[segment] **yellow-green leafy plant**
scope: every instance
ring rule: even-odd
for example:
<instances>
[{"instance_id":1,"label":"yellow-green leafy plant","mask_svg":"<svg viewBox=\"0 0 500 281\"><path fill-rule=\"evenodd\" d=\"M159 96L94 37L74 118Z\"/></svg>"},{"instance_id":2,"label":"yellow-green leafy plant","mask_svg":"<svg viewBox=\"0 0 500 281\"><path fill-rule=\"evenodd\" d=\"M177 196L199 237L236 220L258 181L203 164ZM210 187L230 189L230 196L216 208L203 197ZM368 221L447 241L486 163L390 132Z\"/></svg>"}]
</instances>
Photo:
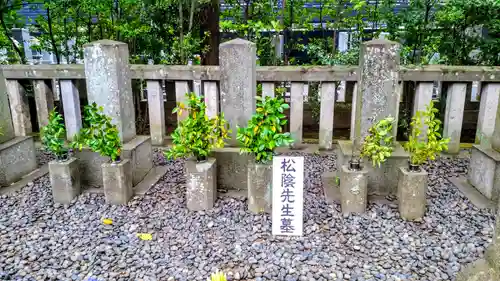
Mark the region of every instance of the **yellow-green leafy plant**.
<instances>
[{"instance_id":1,"label":"yellow-green leafy plant","mask_svg":"<svg viewBox=\"0 0 500 281\"><path fill-rule=\"evenodd\" d=\"M422 164L429 160L435 160L439 153L448 149L449 138L443 139L439 131L440 131L441 121L435 117L439 110L434 107L434 102L432 101L427 106L425 111L418 111L413 117L410 125L411 129L408 142L404 144L404 149L409 153L410 159L410 170L415 171L419 171ZM422 134L425 129L428 136L425 138Z\"/></svg>"},{"instance_id":2,"label":"yellow-green leafy plant","mask_svg":"<svg viewBox=\"0 0 500 281\"><path fill-rule=\"evenodd\" d=\"M225 119L223 113L214 117L210 118L206 115L206 105L202 97L198 96L194 93L186 93L187 102L187 106L181 102L174 108L173 113L177 113L179 118L183 112L187 111L187 117L183 120L172 134L172 140L173 144L171 148L163 153L169 159L174 159L186 157L195 157L197 161L205 161L214 148L222 148L225 144L225 140L229 138L228 134L230 133L229 126Z\"/></svg>"},{"instance_id":3,"label":"yellow-green leafy plant","mask_svg":"<svg viewBox=\"0 0 500 281\"><path fill-rule=\"evenodd\" d=\"M66 132L62 115L57 112L55 108L50 112L47 125L41 128L41 138L42 144L46 150L50 151L59 161L63 161L68 159L68 148L65 141Z\"/></svg>"},{"instance_id":4,"label":"yellow-green leafy plant","mask_svg":"<svg viewBox=\"0 0 500 281\"><path fill-rule=\"evenodd\" d=\"M207 281L225 281L227 280L226 276L223 272L219 271L216 272L211 274L211 275L208 279L207 277Z\"/></svg>"},{"instance_id":5,"label":"yellow-green leafy plant","mask_svg":"<svg viewBox=\"0 0 500 281\"><path fill-rule=\"evenodd\" d=\"M3 129L0 125L0 136L3 136L4 135L3 130Z\"/></svg>"},{"instance_id":6,"label":"yellow-green leafy plant","mask_svg":"<svg viewBox=\"0 0 500 281\"><path fill-rule=\"evenodd\" d=\"M71 146L80 150L85 146L90 148L93 151L98 153L102 156L109 157L113 163L120 161L121 150L122 144L119 136L119 132L116 125L112 123L112 119L103 113L103 107L99 107L95 102L85 106L83 112L83 126L79 133L75 136Z\"/></svg>"},{"instance_id":7,"label":"yellow-green leafy plant","mask_svg":"<svg viewBox=\"0 0 500 281\"><path fill-rule=\"evenodd\" d=\"M285 103L283 98L272 98L268 96L263 98L257 95L256 112L249 121L247 127L243 128L238 128L237 138L242 146L239 152L253 154L257 163L266 163L272 160L274 154L274 150L278 147L283 146L288 146L294 142L289 133L283 133L283 126L287 121L284 112L290 106Z\"/></svg>"},{"instance_id":8,"label":"yellow-green leafy plant","mask_svg":"<svg viewBox=\"0 0 500 281\"><path fill-rule=\"evenodd\" d=\"M388 157L390 157L394 149L393 125L395 121L394 117L389 116L376 122L369 130L369 134L365 138L364 142L361 149L361 157L367 157L371 161L373 166L379 166L386 161Z\"/></svg>"}]
</instances>

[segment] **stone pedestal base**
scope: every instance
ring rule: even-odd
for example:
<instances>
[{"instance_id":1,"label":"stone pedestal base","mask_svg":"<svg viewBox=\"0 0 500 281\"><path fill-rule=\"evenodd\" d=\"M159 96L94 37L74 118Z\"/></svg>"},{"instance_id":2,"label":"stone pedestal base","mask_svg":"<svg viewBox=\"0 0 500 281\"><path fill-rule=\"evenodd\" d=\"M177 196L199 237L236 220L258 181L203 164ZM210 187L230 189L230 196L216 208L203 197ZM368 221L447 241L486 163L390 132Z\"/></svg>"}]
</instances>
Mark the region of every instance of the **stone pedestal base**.
<instances>
[{"instance_id":1,"label":"stone pedestal base","mask_svg":"<svg viewBox=\"0 0 500 281\"><path fill-rule=\"evenodd\" d=\"M216 158L209 158L204 162L198 163L194 160L190 160L186 161L186 179L187 177L186 194L187 208L192 211L196 211L212 209L216 200L217 176L216 178L217 173Z\"/></svg>"},{"instance_id":2,"label":"stone pedestal base","mask_svg":"<svg viewBox=\"0 0 500 281\"><path fill-rule=\"evenodd\" d=\"M75 151L74 157L78 159L80 174L81 172L81 185L85 187L97 187L102 188L103 186L102 165L109 162L109 158L101 156L99 153L94 152L87 148L83 148L82 151Z\"/></svg>"},{"instance_id":3,"label":"stone pedestal base","mask_svg":"<svg viewBox=\"0 0 500 281\"><path fill-rule=\"evenodd\" d=\"M407 166L408 160L408 153L406 153L400 144L396 141L394 152L380 168L374 168L371 162L364 158L363 165L364 169L366 169L368 173L368 193L371 195L390 195L388 194L396 195L397 191L399 167ZM347 165L352 155L352 141L338 141L337 158L337 170L340 171L343 165Z\"/></svg>"},{"instance_id":4,"label":"stone pedestal base","mask_svg":"<svg viewBox=\"0 0 500 281\"><path fill-rule=\"evenodd\" d=\"M348 165L342 165L339 175L340 179L340 187L341 203L342 213L364 213L366 209L367 203L367 197L368 171L364 169L359 171L354 171L349 169Z\"/></svg>"},{"instance_id":5,"label":"stone pedestal base","mask_svg":"<svg viewBox=\"0 0 500 281\"><path fill-rule=\"evenodd\" d=\"M105 163L101 165L102 171L103 182L104 192L105 198L107 203L113 205L123 205L127 203L133 195L132 182L132 172L130 160L125 159L117 163Z\"/></svg>"},{"instance_id":6,"label":"stone pedestal base","mask_svg":"<svg viewBox=\"0 0 500 281\"><path fill-rule=\"evenodd\" d=\"M80 194L80 174L78 160L75 158L71 158L68 160L63 162L54 160L49 163L49 172L52 189L53 198L54 202L64 204L69 204L74 198Z\"/></svg>"},{"instance_id":7,"label":"stone pedestal base","mask_svg":"<svg viewBox=\"0 0 500 281\"><path fill-rule=\"evenodd\" d=\"M473 145L471 152L471 155L467 178L469 183L488 199L496 203L500 196L500 153L490 148L485 148L478 145Z\"/></svg>"},{"instance_id":8,"label":"stone pedestal base","mask_svg":"<svg viewBox=\"0 0 500 281\"><path fill-rule=\"evenodd\" d=\"M272 164L258 164L251 161L248 166L248 177L247 181L248 189L248 207L250 211L257 214L262 212L271 213L272 199Z\"/></svg>"},{"instance_id":9,"label":"stone pedestal base","mask_svg":"<svg viewBox=\"0 0 500 281\"><path fill-rule=\"evenodd\" d=\"M324 191L325 198L328 204L329 203L340 203L340 199L339 184L340 178L338 178L336 170L335 172L326 172L322 174L322 183Z\"/></svg>"},{"instance_id":10,"label":"stone pedestal base","mask_svg":"<svg viewBox=\"0 0 500 281\"><path fill-rule=\"evenodd\" d=\"M247 172L248 164L252 157L246 154L240 154L240 148L235 148L230 147L226 148L217 149L213 152L216 159L217 167L217 182L220 187L227 190L236 190L238 191L247 189Z\"/></svg>"},{"instance_id":11,"label":"stone pedestal base","mask_svg":"<svg viewBox=\"0 0 500 281\"><path fill-rule=\"evenodd\" d=\"M132 183L134 186L141 181L152 168L153 167L152 158L152 149L151 138L148 136L137 136L137 137L126 143L122 146L121 158L130 160L132 175ZM103 157L96 153L85 148L81 151L77 151L74 156L79 159L81 175L82 185L94 187L103 187L103 179L101 169L101 165L109 161L108 157Z\"/></svg>"},{"instance_id":12,"label":"stone pedestal base","mask_svg":"<svg viewBox=\"0 0 500 281\"><path fill-rule=\"evenodd\" d=\"M0 144L0 186L7 186L19 180L24 176L32 172L37 168L35 148L33 137L18 137Z\"/></svg>"},{"instance_id":13,"label":"stone pedestal base","mask_svg":"<svg viewBox=\"0 0 500 281\"><path fill-rule=\"evenodd\" d=\"M427 181L428 175L426 171L422 170L419 172L410 172L406 167L402 167L399 169L398 190L398 194L397 194L399 206L399 211L402 218L406 220L418 220L424 217L426 207L426 199Z\"/></svg>"},{"instance_id":14,"label":"stone pedestal base","mask_svg":"<svg viewBox=\"0 0 500 281\"><path fill-rule=\"evenodd\" d=\"M136 136L136 137L123 145L122 151L121 155L122 159L129 159L131 163L132 173L132 182L133 186L137 185L141 181L144 179L144 178L153 167L152 156L152 144L150 136Z\"/></svg>"},{"instance_id":15,"label":"stone pedestal base","mask_svg":"<svg viewBox=\"0 0 500 281\"><path fill-rule=\"evenodd\" d=\"M496 281L500 280L500 274L491 267L485 259L481 259L464 267L458 274L455 281Z\"/></svg>"}]
</instances>

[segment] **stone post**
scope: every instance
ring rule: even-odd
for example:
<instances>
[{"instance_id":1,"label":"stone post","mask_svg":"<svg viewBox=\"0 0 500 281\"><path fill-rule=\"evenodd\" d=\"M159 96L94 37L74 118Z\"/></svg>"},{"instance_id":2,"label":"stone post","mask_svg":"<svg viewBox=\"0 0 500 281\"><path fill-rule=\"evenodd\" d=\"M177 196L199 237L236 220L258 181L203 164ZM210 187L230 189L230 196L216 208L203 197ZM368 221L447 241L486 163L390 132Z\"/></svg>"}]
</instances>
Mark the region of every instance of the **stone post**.
<instances>
[{"instance_id":1,"label":"stone post","mask_svg":"<svg viewBox=\"0 0 500 281\"><path fill-rule=\"evenodd\" d=\"M237 131L236 126L246 127L249 120L255 111L256 81L256 47L254 43L241 39L235 39L224 43L219 46L220 64L220 97L221 111L223 111L232 131L232 138L227 143L235 147L238 143L236 139Z\"/></svg>"},{"instance_id":2,"label":"stone post","mask_svg":"<svg viewBox=\"0 0 500 281\"><path fill-rule=\"evenodd\" d=\"M74 82L70 80L59 80L60 86L61 99L63 102L63 107L67 138L68 140L72 140L75 135L79 132L82 127L82 118L80 108L80 100L79 91Z\"/></svg>"},{"instance_id":3,"label":"stone post","mask_svg":"<svg viewBox=\"0 0 500 281\"><path fill-rule=\"evenodd\" d=\"M2 143L12 139L15 137L13 124L12 121L12 117L9 102L7 90L6 81L3 75L3 71L0 71L0 126L3 133L0 137L0 143Z\"/></svg>"},{"instance_id":4,"label":"stone post","mask_svg":"<svg viewBox=\"0 0 500 281\"><path fill-rule=\"evenodd\" d=\"M7 90L9 98L10 107L15 136L29 136L32 132L32 128L30 110L27 96L25 91L21 84L16 80L6 80Z\"/></svg>"},{"instance_id":5,"label":"stone post","mask_svg":"<svg viewBox=\"0 0 500 281\"><path fill-rule=\"evenodd\" d=\"M35 80L34 85L34 91L36 106L38 121L39 127L40 129L48 124L49 117L50 113L54 108L53 94L46 80Z\"/></svg>"},{"instance_id":6,"label":"stone post","mask_svg":"<svg viewBox=\"0 0 500 281\"><path fill-rule=\"evenodd\" d=\"M150 133L153 146L154 145L163 145L165 141L166 130L165 121L164 101L163 94L161 86L160 81L148 80L147 83L148 107L149 107Z\"/></svg>"},{"instance_id":7,"label":"stone post","mask_svg":"<svg viewBox=\"0 0 500 281\"><path fill-rule=\"evenodd\" d=\"M419 82L417 85L414 98L413 116L415 116L417 112L421 111L425 111L427 107L430 103L432 99L432 93L434 85L432 82ZM427 141L427 127L423 122L424 128L420 136L420 140ZM422 122L425 120L422 116Z\"/></svg>"},{"instance_id":8,"label":"stone post","mask_svg":"<svg viewBox=\"0 0 500 281\"><path fill-rule=\"evenodd\" d=\"M491 145L493 149L499 152L500 152L500 101L497 106L495 122L494 128L491 139Z\"/></svg>"},{"instance_id":9,"label":"stone post","mask_svg":"<svg viewBox=\"0 0 500 281\"><path fill-rule=\"evenodd\" d=\"M461 135L464 111L464 108L467 90L467 83L453 83L448 87L447 94L445 112L444 122L443 127L443 138L450 138L450 142L448 144L448 148L447 153L452 154L458 154L460 151L460 139Z\"/></svg>"},{"instance_id":10,"label":"stone post","mask_svg":"<svg viewBox=\"0 0 500 281\"><path fill-rule=\"evenodd\" d=\"M491 139L495 126L496 114L498 110L500 94L500 83L492 83L490 84L486 84L482 89L480 97L480 108L478 118L477 128L476 135L476 142L485 147L489 147L491 144Z\"/></svg>"},{"instance_id":11,"label":"stone post","mask_svg":"<svg viewBox=\"0 0 500 281\"><path fill-rule=\"evenodd\" d=\"M377 39L363 43L361 48L359 81L356 94L356 101L355 116L353 158L357 157L364 139L368 133L369 128L376 122L389 116L393 117L397 120L398 116L400 96L399 75L399 67L400 63L399 50L399 44L385 39ZM397 126L394 126L394 134L396 136Z\"/></svg>"},{"instance_id":12,"label":"stone post","mask_svg":"<svg viewBox=\"0 0 500 281\"><path fill-rule=\"evenodd\" d=\"M122 142L125 143L133 139L136 135L134 102L131 84L131 80L129 62L129 52L127 43L108 40L102 40L93 42L84 45L85 70L87 89L89 103L95 102L104 108L104 113L111 117L118 128Z\"/></svg>"}]
</instances>

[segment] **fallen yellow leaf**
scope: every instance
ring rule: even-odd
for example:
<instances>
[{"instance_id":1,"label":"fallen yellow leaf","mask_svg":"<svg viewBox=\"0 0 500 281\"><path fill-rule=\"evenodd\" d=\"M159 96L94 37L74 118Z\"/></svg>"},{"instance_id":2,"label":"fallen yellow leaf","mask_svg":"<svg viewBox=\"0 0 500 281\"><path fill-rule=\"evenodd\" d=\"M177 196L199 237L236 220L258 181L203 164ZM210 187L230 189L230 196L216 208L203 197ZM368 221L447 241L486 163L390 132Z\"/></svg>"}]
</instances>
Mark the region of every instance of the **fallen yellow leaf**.
<instances>
[{"instance_id":1,"label":"fallen yellow leaf","mask_svg":"<svg viewBox=\"0 0 500 281\"><path fill-rule=\"evenodd\" d=\"M152 240L152 234L148 233L137 233L137 237L142 240L146 240L147 241Z\"/></svg>"},{"instance_id":2,"label":"fallen yellow leaf","mask_svg":"<svg viewBox=\"0 0 500 281\"><path fill-rule=\"evenodd\" d=\"M111 225L113 224L113 220L108 218L105 218L102 220L103 224L107 225Z\"/></svg>"}]
</instances>

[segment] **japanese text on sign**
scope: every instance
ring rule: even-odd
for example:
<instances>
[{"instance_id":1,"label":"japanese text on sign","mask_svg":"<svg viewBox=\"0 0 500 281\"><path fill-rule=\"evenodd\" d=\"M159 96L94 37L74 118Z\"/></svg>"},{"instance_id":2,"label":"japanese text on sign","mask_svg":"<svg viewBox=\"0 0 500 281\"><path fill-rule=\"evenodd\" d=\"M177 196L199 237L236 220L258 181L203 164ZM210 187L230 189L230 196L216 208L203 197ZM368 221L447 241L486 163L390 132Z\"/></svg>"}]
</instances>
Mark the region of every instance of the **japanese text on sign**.
<instances>
[{"instance_id":1,"label":"japanese text on sign","mask_svg":"<svg viewBox=\"0 0 500 281\"><path fill-rule=\"evenodd\" d=\"M273 191L272 214L272 229L273 235L302 235L303 229L303 157L293 157L281 156L273 158L273 182L272 187Z\"/></svg>"}]
</instances>

